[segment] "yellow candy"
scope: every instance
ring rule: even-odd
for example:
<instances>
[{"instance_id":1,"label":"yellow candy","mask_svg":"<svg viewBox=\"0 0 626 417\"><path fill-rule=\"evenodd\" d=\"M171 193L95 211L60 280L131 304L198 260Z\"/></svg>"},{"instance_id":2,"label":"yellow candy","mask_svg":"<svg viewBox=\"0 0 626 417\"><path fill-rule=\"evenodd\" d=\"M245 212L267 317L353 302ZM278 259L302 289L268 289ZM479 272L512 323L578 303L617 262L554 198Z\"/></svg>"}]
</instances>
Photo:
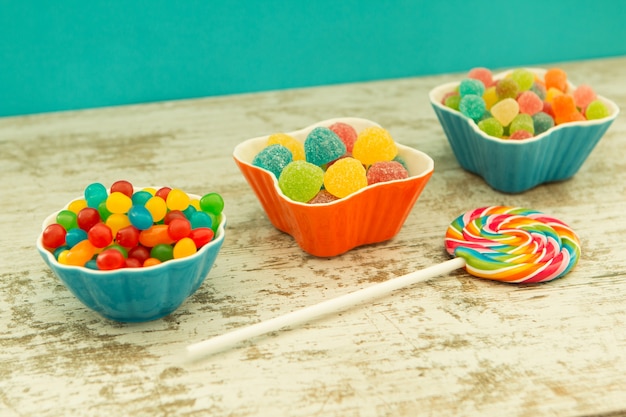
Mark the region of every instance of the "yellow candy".
<instances>
[{"instance_id":1,"label":"yellow candy","mask_svg":"<svg viewBox=\"0 0 626 417\"><path fill-rule=\"evenodd\" d=\"M174 259L184 258L192 255L196 253L197 249L193 240L188 237L186 237L179 240L175 245L173 249L173 255Z\"/></svg>"},{"instance_id":2,"label":"yellow candy","mask_svg":"<svg viewBox=\"0 0 626 417\"><path fill-rule=\"evenodd\" d=\"M303 143L300 142L291 136L283 133L278 133L270 135L268 139L266 146L277 144L281 145L287 148L292 154L293 160L305 160L305 152Z\"/></svg>"},{"instance_id":3,"label":"yellow candy","mask_svg":"<svg viewBox=\"0 0 626 417\"><path fill-rule=\"evenodd\" d=\"M158 196L154 196L147 201L145 205L146 209L151 213L154 222L158 222L164 218L167 212L167 206L166 202L162 198Z\"/></svg>"},{"instance_id":4,"label":"yellow candy","mask_svg":"<svg viewBox=\"0 0 626 417\"><path fill-rule=\"evenodd\" d=\"M87 207L87 201L84 199L77 199L79 200L72 201L68 206L68 210L69 210L77 214L84 208Z\"/></svg>"},{"instance_id":5,"label":"yellow candy","mask_svg":"<svg viewBox=\"0 0 626 417\"><path fill-rule=\"evenodd\" d=\"M366 171L363 165L359 160L349 157L339 159L328 168L324 176L324 186L327 191L338 198L343 198L367 186L368 184L366 175Z\"/></svg>"},{"instance_id":6,"label":"yellow candy","mask_svg":"<svg viewBox=\"0 0 626 417\"><path fill-rule=\"evenodd\" d=\"M545 101L549 103L553 102L554 97L565 94L562 91L556 88L552 87L551 87L547 90L546 94Z\"/></svg>"},{"instance_id":7,"label":"yellow candy","mask_svg":"<svg viewBox=\"0 0 626 417\"><path fill-rule=\"evenodd\" d=\"M115 237L118 231L122 228L131 225L131 222L126 214L117 213L113 213L106 219L105 223L111 230L113 238Z\"/></svg>"},{"instance_id":8,"label":"yellow candy","mask_svg":"<svg viewBox=\"0 0 626 417\"><path fill-rule=\"evenodd\" d=\"M186 209L189 205L190 201L190 197L183 191L178 189L173 189L168 193L166 201L166 205L169 210L178 210L182 211Z\"/></svg>"},{"instance_id":9,"label":"yellow candy","mask_svg":"<svg viewBox=\"0 0 626 417\"><path fill-rule=\"evenodd\" d=\"M496 104L499 99L498 95L497 95L495 86L493 86L486 89L485 90L482 97L485 102L486 108L488 110L490 110L493 105Z\"/></svg>"},{"instance_id":10,"label":"yellow candy","mask_svg":"<svg viewBox=\"0 0 626 417\"><path fill-rule=\"evenodd\" d=\"M106 201L106 207L109 212L114 213L122 214L127 212L132 206L132 202L131 198L124 194L120 192L112 192L108 197Z\"/></svg>"},{"instance_id":11,"label":"yellow candy","mask_svg":"<svg viewBox=\"0 0 626 417\"><path fill-rule=\"evenodd\" d=\"M353 148L353 157L357 159L367 166L380 161L392 161L396 156L398 151L395 142L387 130L380 127L369 127L359 133Z\"/></svg>"},{"instance_id":12,"label":"yellow candy","mask_svg":"<svg viewBox=\"0 0 626 417\"><path fill-rule=\"evenodd\" d=\"M92 259L96 252L95 247L87 240L83 240L70 249L64 256L64 261L67 265L80 266L84 266L88 261Z\"/></svg>"}]
</instances>

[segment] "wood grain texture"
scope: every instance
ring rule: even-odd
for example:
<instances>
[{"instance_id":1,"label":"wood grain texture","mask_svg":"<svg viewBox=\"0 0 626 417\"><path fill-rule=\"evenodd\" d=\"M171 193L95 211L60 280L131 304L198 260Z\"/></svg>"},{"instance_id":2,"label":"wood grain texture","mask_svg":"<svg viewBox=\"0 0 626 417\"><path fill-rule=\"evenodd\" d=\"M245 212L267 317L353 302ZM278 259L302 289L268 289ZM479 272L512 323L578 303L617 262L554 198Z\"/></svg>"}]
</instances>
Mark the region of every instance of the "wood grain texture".
<instances>
[{"instance_id":1,"label":"wood grain texture","mask_svg":"<svg viewBox=\"0 0 626 417\"><path fill-rule=\"evenodd\" d=\"M574 178L514 195L499 193L458 166L426 95L435 85L459 79L461 74L447 75L0 119L0 224L2 229L0 271L0 416L281 416L605 416L626 414L626 311L626 256L624 251L626 192L626 122L621 114ZM102 318L81 305L46 267L33 246L44 218L96 180L108 184L123 178L137 184L172 185L198 195L215 190L224 196L229 222L224 247L205 283L175 312L164 319L142 324L119 324ZM389 129L397 141L425 152L435 160L435 172L399 234L388 242L358 248L336 258L315 258L301 251L290 236L273 229L231 157L234 146L249 137L301 128L319 120L344 116L365 117ZM584 248L580 264L566 278L542 285L514 286L474 279L461 270L342 313L250 341L234 349L191 365L182 360L187 345L446 260L442 239L449 221L470 208L501 204L531 207L563 219L579 233ZM585 82L626 110L626 57L561 64L575 84Z\"/></svg>"}]
</instances>

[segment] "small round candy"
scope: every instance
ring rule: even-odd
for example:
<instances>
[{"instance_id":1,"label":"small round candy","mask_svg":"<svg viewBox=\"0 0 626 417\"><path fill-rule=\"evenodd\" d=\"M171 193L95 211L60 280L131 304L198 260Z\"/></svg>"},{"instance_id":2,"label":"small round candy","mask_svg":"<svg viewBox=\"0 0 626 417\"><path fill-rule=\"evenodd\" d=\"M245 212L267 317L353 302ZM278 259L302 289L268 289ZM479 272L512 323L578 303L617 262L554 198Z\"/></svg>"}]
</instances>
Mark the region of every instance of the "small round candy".
<instances>
[{"instance_id":1,"label":"small round candy","mask_svg":"<svg viewBox=\"0 0 626 417\"><path fill-rule=\"evenodd\" d=\"M546 89L555 88L559 90L564 93L567 92L567 76L566 72L559 68L551 68L546 71L544 78Z\"/></svg>"},{"instance_id":2,"label":"small round candy","mask_svg":"<svg viewBox=\"0 0 626 417\"><path fill-rule=\"evenodd\" d=\"M183 219L187 220L188 218L184 211L176 210L170 210L172 211L168 211L163 220L163 224L169 225L173 219ZM194 208L193 211L189 214L194 214L192 213L196 211Z\"/></svg>"},{"instance_id":3,"label":"small round candy","mask_svg":"<svg viewBox=\"0 0 626 417\"><path fill-rule=\"evenodd\" d=\"M319 166L326 164L342 156L346 153L346 147L336 133L326 127L316 127L308 134L304 142L305 157L307 162Z\"/></svg>"},{"instance_id":4,"label":"small round candy","mask_svg":"<svg viewBox=\"0 0 626 417\"><path fill-rule=\"evenodd\" d=\"M106 219L105 224L111 229L112 235L116 235L118 230L124 227L131 225L130 221L127 215L125 214L113 213Z\"/></svg>"},{"instance_id":5,"label":"small round candy","mask_svg":"<svg viewBox=\"0 0 626 417\"><path fill-rule=\"evenodd\" d=\"M511 135L515 132L519 130L523 130L528 132L534 135L534 125L533 120L531 116L527 114L520 113L512 120L509 129L509 135Z\"/></svg>"},{"instance_id":6,"label":"small round candy","mask_svg":"<svg viewBox=\"0 0 626 417\"><path fill-rule=\"evenodd\" d=\"M132 205L132 201L130 197L120 192L114 192L109 195L106 201L106 207L111 213L118 214L124 214L128 212Z\"/></svg>"},{"instance_id":7,"label":"small round candy","mask_svg":"<svg viewBox=\"0 0 626 417\"><path fill-rule=\"evenodd\" d=\"M554 120L551 116L544 112L538 112L532 116L535 134L538 135L550 129L555 126Z\"/></svg>"},{"instance_id":8,"label":"small round candy","mask_svg":"<svg viewBox=\"0 0 626 417\"><path fill-rule=\"evenodd\" d=\"M147 247L151 248L159 244L170 244L174 241L169 237L168 230L168 225L154 225L148 229L141 231L139 237L139 241L141 245Z\"/></svg>"},{"instance_id":9,"label":"small round candy","mask_svg":"<svg viewBox=\"0 0 626 417\"><path fill-rule=\"evenodd\" d=\"M444 104L445 106L455 110L459 110L460 100L461 102L461 96L458 94L454 94L449 96L445 99Z\"/></svg>"},{"instance_id":10,"label":"small round candy","mask_svg":"<svg viewBox=\"0 0 626 417\"><path fill-rule=\"evenodd\" d=\"M604 118L609 116L609 111L606 105L602 101L598 100L593 100L587 107L585 111L585 115L588 120L594 120Z\"/></svg>"},{"instance_id":11,"label":"small round candy","mask_svg":"<svg viewBox=\"0 0 626 417\"><path fill-rule=\"evenodd\" d=\"M143 264L143 267L147 267L154 266L158 265L162 263L159 259L150 257L151 258L146 259Z\"/></svg>"},{"instance_id":12,"label":"small round candy","mask_svg":"<svg viewBox=\"0 0 626 417\"><path fill-rule=\"evenodd\" d=\"M156 191L154 195L161 197L165 202L167 199L167 197L172 188L168 187L162 187Z\"/></svg>"},{"instance_id":13,"label":"small round candy","mask_svg":"<svg viewBox=\"0 0 626 417\"><path fill-rule=\"evenodd\" d=\"M389 161L394 159L398 152L398 150L394 140L388 131L380 127L375 126L366 128L359 133L357 140L354 145L353 152L353 157L357 159L367 166L379 161Z\"/></svg>"},{"instance_id":14,"label":"small round candy","mask_svg":"<svg viewBox=\"0 0 626 417\"><path fill-rule=\"evenodd\" d=\"M339 137L346 147L346 152L351 155L353 147L358 135L357 131L350 125L346 123L340 122L336 122L329 126L329 129L333 131Z\"/></svg>"},{"instance_id":15,"label":"small round candy","mask_svg":"<svg viewBox=\"0 0 626 417\"><path fill-rule=\"evenodd\" d=\"M113 240L113 235L112 231L110 227L103 223L98 223L91 228L87 234L90 241L94 247L99 248L103 248L111 244Z\"/></svg>"},{"instance_id":16,"label":"small round candy","mask_svg":"<svg viewBox=\"0 0 626 417\"><path fill-rule=\"evenodd\" d=\"M86 231L89 231L90 228L101 221L100 214L97 209L90 207L86 207L82 209L77 213L77 226Z\"/></svg>"},{"instance_id":17,"label":"small round candy","mask_svg":"<svg viewBox=\"0 0 626 417\"><path fill-rule=\"evenodd\" d=\"M183 191L179 189L172 189L168 194L166 201L167 208L170 210L183 210L187 208L190 202L190 197Z\"/></svg>"},{"instance_id":18,"label":"small round candy","mask_svg":"<svg viewBox=\"0 0 626 417\"><path fill-rule=\"evenodd\" d=\"M205 212L212 213L218 217L222 212L224 207L224 201L221 195L217 193L208 193L203 196L200 200L200 206L201 210Z\"/></svg>"},{"instance_id":19,"label":"small round candy","mask_svg":"<svg viewBox=\"0 0 626 417\"><path fill-rule=\"evenodd\" d=\"M331 202L338 200L338 197L335 196L330 193L327 190L323 189L316 194L317 195L306 203L311 204L323 204Z\"/></svg>"},{"instance_id":20,"label":"small round candy","mask_svg":"<svg viewBox=\"0 0 626 417\"><path fill-rule=\"evenodd\" d=\"M85 188L84 192L84 196L88 206L90 207L97 208L102 202L106 200L108 196L108 192L106 188L103 184L99 183L92 183Z\"/></svg>"},{"instance_id":21,"label":"small round candy","mask_svg":"<svg viewBox=\"0 0 626 417\"><path fill-rule=\"evenodd\" d=\"M124 247L129 248L134 248L139 244L139 240L140 230L135 227L131 225L122 228L117 231L115 238L115 242Z\"/></svg>"},{"instance_id":22,"label":"small round candy","mask_svg":"<svg viewBox=\"0 0 626 417\"><path fill-rule=\"evenodd\" d=\"M106 207L106 200L104 200L98 205L97 209L99 213L101 221L106 221L111 214L112 214Z\"/></svg>"},{"instance_id":23,"label":"small round candy","mask_svg":"<svg viewBox=\"0 0 626 417\"><path fill-rule=\"evenodd\" d=\"M56 222L62 226L68 231L74 228L78 227L77 220L77 215L73 211L67 210L61 210L56 217Z\"/></svg>"},{"instance_id":24,"label":"small round candy","mask_svg":"<svg viewBox=\"0 0 626 417\"><path fill-rule=\"evenodd\" d=\"M197 211L192 214L189 220L192 229L200 227L204 227L213 228L213 217L209 213L201 211Z\"/></svg>"},{"instance_id":25,"label":"small round candy","mask_svg":"<svg viewBox=\"0 0 626 417\"><path fill-rule=\"evenodd\" d=\"M123 265L127 268L139 268L143 266L143 262L135 258L130 258L130 257L125 259L125 265Z\"/></svg>"},{"instance_id":26,"label":"small round candy","mask_svg":"<svg viewBox=\"0 0 626 417\"><path fill-rule=\"evenodd\" d=\"M128 251L128 259L132 258L136 259L140 262L141 266L149 257L150 259L150 250L144 246L140 245L135 245L137 246L131 247Z\"/></svg>"},{"instance_id":27,"label":"small round candy","mask_svg":"<svg viewBox=\"0 0 626 417\"><path fill-rule=\"evenodd\" d=\"M305 160L305 155L303 143L302 143L291 136L283 133L277 133L269 136L266 146L275 145L275 144L282 145L290 151L292 155L292 160Z\"/></svg>"},{"instance_id":28,"label":"small round candy","mask_svg":"<svg viewBox=\"0 0 626 417\"><path fill-rule=\"evenodd\" d=\"M120 251L113 249L106 249L98 254L96 259L96 263L99 270L114 270L122 268L126 265L126 260Z\"/></svg>"},{"instance_id":29,"label":"small round candy","mask_svg":"<svg viewBox=\"0 0 626 417\"><path fill-rule=\"evenodd\" d=\"M273 144L262 149L252 160L252 165L262 168L274 174L277 179L286 165L290 163L293 159L291 151L283 145L277 144Z\"/></svg>"},{"instance_id":30,"label":"small round candy","mask_svg":"<svg viewBox=\"0 0 626 417\"><path fill-rule=\"evenodd\" d=\"M487 134L487 135L495 137L500 138L504 135L504 129L501 123L495 118L491 117L491 118L484 119L478 122L478 128Z\"/></svg>"},{"instance_id":31,"label":"small round candy","mask_svg":"<svg viewBox=\"0 0 626 417\"><path fill-rule=\"evenodd\" d=\"M145 206L139 205L140 206L134 205L128 211L127 215L130 222L134 227L140 230L144 230L147 229L153 225L153 218L151 213Z\"/></svg>"},{"instance_id":32,"label":"small round candy","mask_svg":"<svg viewBox=\"0 0 626 417\"><path fill-rule=\"evenodd\" d=\"M199 227L200 228L193 229L190 233L188 237L193 240L195 245L198 250L205 245L213 240L214 234L213 230L211 228L207 228Z\"/></svg>"},{"instance_id":33,"label":"small round candy","mask_svg":"<svg viewBox=\"0 0 626 417\"><path fill-rule=\"evenodd\" d=\"M317 165L304 161L294 161L285 167L279 178L279 186L282 192L290 199L300 202L306 202L315 196L322 186L324 178L324 171Z\"/></svg>"},{"instance_id":34,"label":"small round candy","mask_svg":"<svg viewBox=\"0 0 626 417\"><path fill-rule=\"evenodd\" d=\"M49 225L44 229L42 237L42 242L45 248L55 249L65 244L65 237L67 232L64 227L57 223L54 223Z\"/></svg>"},{"instance_id":35,"label":"small round candy","mask_svg":"<svg viewBox=\"0 0 626 417\"><path fill-rule=\"evenodd\" d=\"M192 228L190 221L186 219L174 218L168 225L168 233L171 239L175 241L178 241L184 238L188 237L191 232Z\"/></svg>"},{"instance_id":36,"label":"small round candy","mask_svg":"<svg viewBox=\"0 0 626 417\"><path fill-rule=\"evenodd\" d=\"M149 199L145 204L145 208L150 212L152 216L153 222L158 222L162 220L165 216L167 212L167 206L165 200L161 197L156 195Z\"/></svg>"},{"instance_id":37,"label":"small round candy","mask_svg":"<svg viewBox=\"0 0 626 417\"><path fill-rule=\"evenodd\" d=\"M506 78L499 80L496 84L496 93L500 99L510 98L515 99L519 93L520 89L516 81L511 78Z\"/></svg>"},{"instance_id":38,"label":"small round candy","mask_svg":"<svg viewBox=\"0 0 626 417\"><path fill-rule=\"evenodd\" d=\"M493 117L503 126L508 126L515 117L519 112L519 105L515 99L511 98L505 98L497 103L492 107L490 111Z\"/></svg>"},{"instance_id":39,"label":"small round candy","mask_svg":"<svg viewBox=\"0 0 626 417\"><path fill-rule=\"evenodd\" d=\"M459 111L464 115L476 121L480 119L484 114L486 110L486 105L484 99L478 95L474 95L470 94L463 97L462 98L459 105Z\"/></svg>"},{"instance_id":40,"label":"small round candy","mask_svg":"<svg viewBox=\"0 0 626 417\"><path fill-rule=\"evenodd\" d=\"M173 259L173 246L170 244L165 244L161 243L154 246L151 251L150 254L152 258L155 258L163 262Z\"/></svg>"},{"instance_id":41,"label":"small round candy","mask_svg":"<svg viewBox=\"0 0 626 417\"><path fill-rule=\"evenodd\" d=\"M372 164L367 171L367 179L368 185L402 179L408 178L409 174L406 168L400 163L396 161L383 161Z\"/></svg>"},{"instance_id":42,"label":"small round candy","mask_svg":"<svg viewBox=\"0 0 626 417\"><path fill-rule=\"evenodd\" d=\"M531 91L524 91L517 97L517 101L519 106L519 112L527 114L532 115L543 110L543 102L538 95Z\"/></svg>"},{"instance_id":43,"label":"small round candy","mask_svg":"<svg viewBox=\"0 0 626 417\"><path fill-rule=\"evenodd\" d=\"M589 104L597 98L596 94L593 88L586 84L582 84L576 88L576 89L573 93L574 100L577 107L581 109L585 109Z\"/></svg>"},{"instance_id":44,"label":"small round candy","mask_svg":"<svg viewBox=\"0 0 626 417\"><path fill-rule=\"evenodd\" d=\"M486 110L490 110L493 105L496 104L499 99L497 95L495 86L494 86L487 88L483 94L482 97L485 102L485 104Z\"/></svg>"},{"instance_id":45,"label":"small round candy","mask_svg":"<svg viewBox=\"0 0 626 417\"><path fill-rule=\"evenodd\" d=\"M490 87L493 83L493 76L492 71L488 69L483 67L475 67L468 72L467 77L475 79L480 80L486 88Z\"/></svg>"},{"instance_id":46,"label":"small round candy","mask_svg":"<svg viewBox=\"0 0 626 417\"><path fill-rule=\"evenodd\" d=\"M343 198L367 186L368 186L365 168L359 160L350 157L340 159L329 167L324 175L324 188L330 193L339 198Z\"/></svg>"},{"instance_id":47,"label":"small round candy","mask_svg":"<svg viewBox=\"0 0 626 417\"><path fill-rule=\"evenodd\" d=\"M482 81L477 79L467 78L461 81L459 85L459 93L462 98L467 95L471 95L482 96L485 90L485 86Z\"/></svg>"},{"instance_id":48,"label":"small round candy","mask_svg":"<svg viewBox=\"0 0 626 417\"><path fill-rule=\"evenodd\" d=\"M531 71L521 68L523 69L515 69L509 76L516 82L518 86L520 91L525 91L529 90L532 86L535 80L535 75Z\"/></svg>"},{"instance_id":49,"label":"small round candy","mask_svg":"<svg viewBox=\"0 0 626 417\"><path fill-rule=\"evenodd\" d=\"M87 203L85 199L77 199L73 201L68 205L67 209L74 212L78 214L80 210L81 210L86 207L87 207Z\"/></svg>"},{"instance_id":50,"label":"small round candy","mask_svg":"<svg viewBox=\"0 0 626 417\"><path fill-rule=\"evenodd\" d=\"M64 257L64 263L68 265L79 266L83 266L94 256L96 252L96 248L87 240L83 240L67 251ZM58 262L61 262L60 258Z\"/></svg>"},{"instance_id":51,"label":"small round candy","mask_svg":"<svg viewBox=\"0 0 626 417\"><path fill-rule=\"evenodd\" d=\"M145 205L148 200L153 197L153 194L145 190L141 190L134 193L131 198L133 206L134 205Z\"/></svg>"},{"instance_id":52,"label":"small round candy","mask_svg":"<svg viewBox=\"0 0 626 417\"><path fill-rule=\"evenodd\" d=\"M184 237L175 244L173 248L173 258L178 259L190 256L196 253L197 249L193 240L188 237Z\"/></svg>"},{"instance_id":53,"label":"small round candy","mask_svg":"<svg viewBox=\"0 0 626 417\"><path fill-rule=\"evenodd\" d=\"M113 183L110 188L110 193L119 192L129 197L132 197L134 190L133 185L128 181L124 180L120 180Z\"/></svg>"},{"instance_id":54,"label":"small round candy","mask_svg":"<svg viewBox=\"0 0 626 417\"><path fill-rule=\"evenodd\" d=\"M526 139L533 137L532 133L525 130L521 129L517 130L511 134L510 133L509 139L519 140Z\"/></svg>"},{"instance_id":55,"label":"small round candy","mask_svg":"<svg viewBox=\"0 0 626 417\"><path fill-rule=\"evenodd\" d=\"M71 248L80 242L88 238L88 234L85 230L78 228L73 228L68 231L65 238L66 244Z\"/></svg>"}]
</instances>

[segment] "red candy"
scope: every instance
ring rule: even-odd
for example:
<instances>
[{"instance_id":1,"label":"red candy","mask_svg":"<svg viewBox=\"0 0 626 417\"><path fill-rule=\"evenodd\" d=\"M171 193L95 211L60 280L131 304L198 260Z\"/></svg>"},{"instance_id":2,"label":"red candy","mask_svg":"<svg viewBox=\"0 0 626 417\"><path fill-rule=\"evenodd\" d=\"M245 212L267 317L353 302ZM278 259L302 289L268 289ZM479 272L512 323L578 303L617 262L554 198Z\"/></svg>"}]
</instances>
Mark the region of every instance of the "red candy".
<instances>
[{"instance_id":1,"label":"red candy","mask_svg":"<svg viewBox=\"0 0 626 417\"><path fill-rule=\"evenodd\" d=\"M133 185L129 182L124 180L120 180L113 183L110 189L110 193L119 192L131 198L134 192L134 188Z\"/></svg>"},{"instance_id":2,"label":"red candy","mask_svg":"<svg viewBox=\"0 0 626 417\"><path fill-rule=\"evenodd\" d=\"M65 244L65 238L67 233L64 227L58 224L54 223L46 227L43 233L42 240L43 245L47 248L54 249L59 247Z\"/></svg>"},{"instance_id":3,"label":"red candy","mask_svg":"<svg viewBox=\"0 0 626 417\"><path fill-rule=\"evenodd\" d=\"M113 270L121 268L126 265L126 260L121 252L115 249L107 249L98 254L96 259L96 263L99 270Z\"/></svg>"},{"instance_id":4,"label":"red candy","mask_svg":"<svg viewBox=\"0 0 626 417\"><path fill-rule=\"evenodd\" d=\"M91 228L88 232L88 240L94 247L99 248L103 248L111 244L113 240L112 232L110 228L106 224L102 223L98 223Z\"/></svg>"},{"instance_id":5,"label":"red candy","mask_svg":"<svg viewBox=\"0 0 626 417\"><path fill-rule=\"evenodd\" d=\"M120 229L117 233L115 239L118 244L126 248L133 248L139 244L139 239L140 231L133 226L127 226Z\"/></svg>"},{"instance_id":6,"label":"red candy","mask_svg":"<svg viewBox=\"0 0 626 417\"><path fill-rule=\"evenodd\" d=\"M86 231L88 231L95 225L101 221L100 214L96 208L87 207L80 210L77 215L77 223L80 228Z\"/></svg>"},{"instance_id":7,"label":"red candy","mask_svg":"<svg viewBox=\"0 0 626 417\"><path fill-rule=\"evenodd\" d=\"M376 183L408 178L408 172L402 164L396 161L386 161L375 163L367 170L367 180L369 185L376 184Z\"/></svg>"}]
</instances>

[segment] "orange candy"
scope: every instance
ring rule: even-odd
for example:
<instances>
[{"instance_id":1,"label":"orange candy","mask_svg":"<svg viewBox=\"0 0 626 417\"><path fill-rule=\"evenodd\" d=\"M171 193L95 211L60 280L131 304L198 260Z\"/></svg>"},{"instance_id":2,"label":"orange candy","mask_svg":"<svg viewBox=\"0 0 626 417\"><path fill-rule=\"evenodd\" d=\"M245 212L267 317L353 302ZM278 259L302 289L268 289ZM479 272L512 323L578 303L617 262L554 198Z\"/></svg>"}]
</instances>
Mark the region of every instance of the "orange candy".
<instances>
[{"instance_id":1,"label":"orange candy","mask_svg":"<svg viewBox=\"0 0 626 417\"><path fill-rule=\"evenodd\" d=\"M139 241L143 246L151 248L159 244L171 244L175 241L169 236L168 231L168 225L162 224L154 225L147 229L140 232L139 237Z\"/></svg>"},{"instance_id":2,"label":"orange candy","mask_svg":"<svg viewBox=\"0 0 626 417\"><path fill-rule=\"evenodd\" d=\"M546 72L544 77L546 89L555 88L563 92L567 92L567 74L562 69L556 68L551 68Z\"/></svg>"}]
</instances>

